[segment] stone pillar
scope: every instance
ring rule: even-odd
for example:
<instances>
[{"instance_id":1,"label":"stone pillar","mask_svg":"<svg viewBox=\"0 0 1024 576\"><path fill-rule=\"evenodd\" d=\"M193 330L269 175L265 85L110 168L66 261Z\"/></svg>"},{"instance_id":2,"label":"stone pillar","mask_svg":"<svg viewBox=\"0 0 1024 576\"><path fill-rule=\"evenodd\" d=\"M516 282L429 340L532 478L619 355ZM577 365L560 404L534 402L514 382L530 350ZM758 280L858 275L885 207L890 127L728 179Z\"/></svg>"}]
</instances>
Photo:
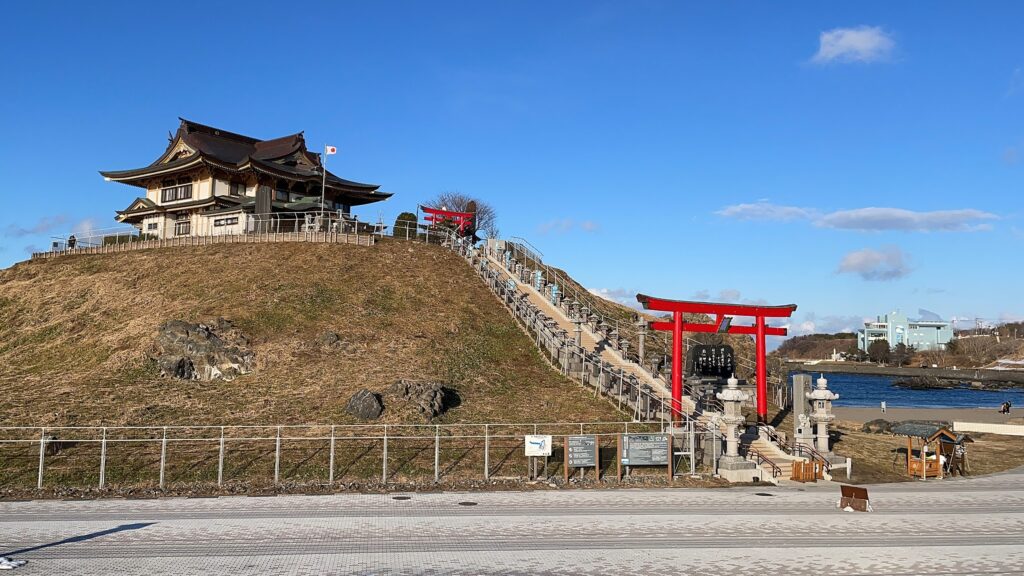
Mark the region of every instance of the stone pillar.
<instances>
[{"instance_id":1,"label":"stone pillar","mask_svg":"<svg viewBox=\"0 0 1024 576\"><path fill-rule=\"evenodd\" d=\"M742 404L750 399L750 394L738 388L738 380L733 376L728 379L726 388L715 396L724 404L724 413L719 421L726 426L726 452L719 461L719 474L724 478L732 482L750 481L759 474L755 463L747 460L739 455L739 437L737 428L746 421L741 410Z\"/></svg>"},{"instance_id":2,"label":"stone pillar","mask_svg":"<svg viewBox=\"0 0 1024 576\"><path fill-rule=\"evenodd\" d=\"M816 442L816 450L827 456L831 456L829 445L828 424L836 418L832 411L832 402L840 397L827 389L827 381L822 374L817 381L817 386L813 391L805 393L805 397L811 401L812 405L811 421L815 423L817 427Z\"/></svg>"},{"instance_id":3,"label":"stone pillar","mask_svg":"<svg viewBox=\"0 0 1024 576\"><path fill-rule=\"evenodd\" d=\"M573 330L575 342L576 342L577 346L582 346L582 336L581 319L577 316L573 317L574 328Z\"/></svg>"},{"instance_id":4,"label":"stone pillar","mask_svg":"<svg viewBox=\"0 0 1024 576\"><path fill-rule=\"evenodd\" d=\"M806 395L810 392L812 378L807 374L798 374L793 376L792 389L792 401L794 424L794 432L793 437L795 443L811 446L813 442L813 426L810 419L810 406Z\"/></svg>"}]
</instances>

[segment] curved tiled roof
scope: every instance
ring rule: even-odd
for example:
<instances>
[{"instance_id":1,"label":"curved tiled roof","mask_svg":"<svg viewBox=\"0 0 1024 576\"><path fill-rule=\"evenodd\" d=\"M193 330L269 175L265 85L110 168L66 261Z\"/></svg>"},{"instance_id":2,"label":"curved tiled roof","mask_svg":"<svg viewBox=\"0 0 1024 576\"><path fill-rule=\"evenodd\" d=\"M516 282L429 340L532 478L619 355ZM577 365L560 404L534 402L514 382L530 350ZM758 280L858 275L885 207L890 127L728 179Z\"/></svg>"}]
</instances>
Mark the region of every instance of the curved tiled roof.
<instances>
[{"instance_id":1,"label":"curved tiled roof","mask_svg":"<svg viewBox=\"0 0 1024 576\"><path fill-rule=\"evenodd\" d=\"M99 172L106 178L130 184L137 184L140 180L179 170L201 162L224 169L240 171L252 168L287 180L318 181L322 178L320 155L307 151L303 132L268 140L262 140L190 121L180 117L181 124L162 156L146 167L128 170ZM391 197L388 193L376 192L380 185L361 183L341 178L328 171L326 180L328 187L355 194L367 203ZM183 157L167 160L168 155L176 148L179 140L197 153ZM307 162L314 166L308 166L299 160Z\"/></svg>"}]
</instances>

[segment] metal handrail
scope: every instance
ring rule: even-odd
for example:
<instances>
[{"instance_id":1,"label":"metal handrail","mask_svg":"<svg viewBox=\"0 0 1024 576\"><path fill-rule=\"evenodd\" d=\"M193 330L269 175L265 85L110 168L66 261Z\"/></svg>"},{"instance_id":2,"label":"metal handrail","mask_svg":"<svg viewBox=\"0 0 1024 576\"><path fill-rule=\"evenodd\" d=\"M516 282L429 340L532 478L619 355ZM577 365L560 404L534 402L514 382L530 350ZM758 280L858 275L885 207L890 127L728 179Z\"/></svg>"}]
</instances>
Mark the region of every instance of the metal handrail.
<instances>
[{"instance_id":1,"label":"metal handrail","mask_svg":"<svg viewBox=\"0 0 1024 576\"><path fill-rule=\"evenodd\" d=\"M801 455L805 452L810 454L813 460L821 462L824 470L829 472L831 469L831 462L822 454L812 446L807 444L794 441L791 445L792 454L797 455L798 453Z\"/></svg>"},{"instance_id":2,"label":"metal handrail","mask_svg":"<svg viewBox=\"0 0 1024 576\"><path fill-rule=\"evenodd\" d=\"M765 463L768 464L772 472L773 478L781 476L782 472L780 467L772 460L755 448L749 447L746 449L748 457L753 457L758 465Z\"/></svg>"}]
</instances>

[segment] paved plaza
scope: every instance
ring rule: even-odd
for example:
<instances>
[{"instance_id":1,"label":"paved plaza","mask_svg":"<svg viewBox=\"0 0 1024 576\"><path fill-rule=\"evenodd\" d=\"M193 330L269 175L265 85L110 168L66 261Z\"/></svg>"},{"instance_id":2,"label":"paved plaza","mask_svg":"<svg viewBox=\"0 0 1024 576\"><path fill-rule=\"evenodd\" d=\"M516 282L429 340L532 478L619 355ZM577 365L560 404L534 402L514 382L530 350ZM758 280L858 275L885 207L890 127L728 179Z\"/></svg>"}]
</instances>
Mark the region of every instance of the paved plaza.
<instances>
[{"instance_id":1,"label":"paved plaza","mask_svg":"<svg viewBox=\"0 0 1024 576\"><path fill-rule=\"evenodd\" d=\"M190 499L0 502L0 554L30 561L14 574L639 574L1024 574L1024 469L988 477L885 485L870 488L874 513L850 513L837 511L838 488L811 485L780 488L552 490L521 492L249 497Z\"/></svg>"}]
</instances>

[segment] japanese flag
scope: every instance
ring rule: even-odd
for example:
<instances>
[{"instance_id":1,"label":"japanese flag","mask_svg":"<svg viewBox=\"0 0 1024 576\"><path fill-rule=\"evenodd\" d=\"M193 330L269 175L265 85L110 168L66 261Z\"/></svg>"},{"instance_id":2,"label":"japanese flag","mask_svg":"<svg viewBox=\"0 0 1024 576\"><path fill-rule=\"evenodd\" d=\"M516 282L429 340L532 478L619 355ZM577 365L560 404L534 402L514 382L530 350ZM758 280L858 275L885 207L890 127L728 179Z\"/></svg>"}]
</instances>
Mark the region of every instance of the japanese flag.
<instances>
[{"instance_id":1,"label":"japanese flag","mask_svg":"<svg viewBox=\"0 0 1024 576\"><path fill-rule=\"evenodd\" d=\"M325 154L330 155L336 154L337 150L335 146L331 146L327 145L329 146L325 146Z\"/></svg>"}]
</instances>

